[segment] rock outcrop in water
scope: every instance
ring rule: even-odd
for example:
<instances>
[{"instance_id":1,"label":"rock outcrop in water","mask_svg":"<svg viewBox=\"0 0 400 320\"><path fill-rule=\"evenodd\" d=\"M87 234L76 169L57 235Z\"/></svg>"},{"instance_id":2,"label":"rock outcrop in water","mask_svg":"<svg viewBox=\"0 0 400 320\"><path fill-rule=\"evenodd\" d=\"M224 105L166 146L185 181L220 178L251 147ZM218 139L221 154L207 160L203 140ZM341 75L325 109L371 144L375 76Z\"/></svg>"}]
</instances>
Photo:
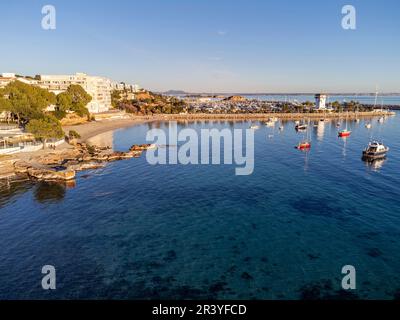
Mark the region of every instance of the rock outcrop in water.
<instances>
[{"instance_id":1,"label":"rock outcrop in water","mask_svg":"<svg viewBox=\"0 0 400 320\"><path fill-rule=\"evenodd\" d=\"M93 169L98 169L104 167L107 162L111 162L140 157L144 151L155 146L147 144L143 145L133 145L128 152L111 151L109 148L102 148L81 143L77 143L73 149L68 149L61 153L51 153L40 156L28 162L20 161L14 163L14 172L18 175L26 175L30 178L38 180L51 181L67 181L72 180L76 177L76 172Z\"/></svg>"},{"instance_id":2,"label":"rock outcrop in water","mask_svg":"<svg viewBox=\"0 0 400 320\"><path fill-rule=\"evenodd\" d=\"M38 180L55 181L66 181L74 179L76 174L74 170L68 169L59 171L48 168L30 164L25 162L19 161L14 164L14 172L17 174L25 174L29 176L27 177L33 178Z\"/></svg>"}]
</instances>

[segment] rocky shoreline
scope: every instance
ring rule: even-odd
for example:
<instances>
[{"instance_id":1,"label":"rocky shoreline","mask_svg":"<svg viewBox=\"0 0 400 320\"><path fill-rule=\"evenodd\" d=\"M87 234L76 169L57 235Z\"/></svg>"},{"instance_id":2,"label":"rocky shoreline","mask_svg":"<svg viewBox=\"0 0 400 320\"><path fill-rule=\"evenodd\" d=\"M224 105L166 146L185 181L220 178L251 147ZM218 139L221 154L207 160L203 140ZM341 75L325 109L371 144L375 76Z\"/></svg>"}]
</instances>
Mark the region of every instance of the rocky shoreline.
<instances>
[{"instance_id":1,"label":"rocky shoreline","mask_svg":"<svg viewBox=\"0 0 400 320\"><path fill-rule=\"evenodd\" d=\"M86 170L102 168L106 163L140 157L144 151L152 147L150 144L138 145L134 145L126 152L114 152L107 148L102 148L88 145L84 143L77 143L73 149L69 149L59 153L50 153L39 156L29 161L16 160L13 164L13 170L15 175L23 175L33 180L48 181L69 181L75 179L77 172Z\"/></svg>"}]
</instances>

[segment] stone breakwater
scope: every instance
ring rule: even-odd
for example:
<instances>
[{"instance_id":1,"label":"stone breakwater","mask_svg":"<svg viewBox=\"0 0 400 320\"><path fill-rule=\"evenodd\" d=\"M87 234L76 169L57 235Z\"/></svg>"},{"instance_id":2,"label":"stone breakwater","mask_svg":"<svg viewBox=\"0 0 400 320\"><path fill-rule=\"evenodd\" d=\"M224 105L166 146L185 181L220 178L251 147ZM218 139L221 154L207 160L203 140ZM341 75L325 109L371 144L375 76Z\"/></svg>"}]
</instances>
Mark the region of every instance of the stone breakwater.
<instances>
[{"instance_id":1,"label":"stone breakwater","mask_svg":"<svg viewBox=\"0 0 400 320\"><path fill-rule=\"evenodd\" d=\"M153 146L148 144L142 145L133 145L128 152L113 152L108 148L103 148L92 146L82 143L78 143L73 149L67 150L60 153L50 153L34 158L29 161L16 161L13 165L15 175L25 175L34 180L57 181L67 181L75 179L76 172L104 167L106 163L116 161L140 157L144 151Z\"/></svg>"}]
</instances>

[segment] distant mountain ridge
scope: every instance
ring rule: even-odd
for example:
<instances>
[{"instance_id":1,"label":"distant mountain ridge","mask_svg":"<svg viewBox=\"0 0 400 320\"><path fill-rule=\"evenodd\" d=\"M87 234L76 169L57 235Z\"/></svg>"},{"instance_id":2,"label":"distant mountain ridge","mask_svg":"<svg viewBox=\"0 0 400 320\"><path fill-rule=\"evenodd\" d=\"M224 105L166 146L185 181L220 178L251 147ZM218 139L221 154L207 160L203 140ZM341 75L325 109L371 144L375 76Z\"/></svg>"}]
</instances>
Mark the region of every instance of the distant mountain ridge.
<instances>
[{"instance_id":1,"label":"distant mountain ridge","mask_svg":"<svg viewBox=\"0 0 400 320\"><path fill-rule=\"evenodd\" d=\"M169 90L165 92L164 93L164 94L171 95L177 95L184 94L188 94L188 93L182 90Z\"/></svg>"}]
</instances>

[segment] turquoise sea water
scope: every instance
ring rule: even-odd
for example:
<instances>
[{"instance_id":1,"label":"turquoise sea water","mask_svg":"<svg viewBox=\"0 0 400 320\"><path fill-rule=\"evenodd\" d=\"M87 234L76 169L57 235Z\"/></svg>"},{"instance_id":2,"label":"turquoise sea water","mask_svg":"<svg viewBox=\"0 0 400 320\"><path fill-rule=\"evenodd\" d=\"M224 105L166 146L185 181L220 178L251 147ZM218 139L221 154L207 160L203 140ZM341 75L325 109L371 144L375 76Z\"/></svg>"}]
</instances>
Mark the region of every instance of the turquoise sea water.
<instances>
[{"instance_id":1,"label":"turquoise sea water","mask_svg":"<svg viewBox=\"0 0 400 320\"><path fill-rule=\"evenodd\" d=\"M260 124L261 128L255 132L255 170L251 176L235 176L235 165L167 165L149 166L145 157L108 164L104 169L79 173L75 187L44 183L24 183L2 187L0 198L0 299L48 299L71 298L94 299L205 299L308 299L325 298L392 299L400 296L400 141L400 119L398 115L380 124L374 118L372 130L366 130L364 121L348 123L353 133L347 141L337 137L336 122L321 123L311 128L312 148L309 154L293 149L304 135L295 131L293 122L285 122L283 131ZM116 150L125 150L135 143L144 143L149 127L168 128L168 123L153 123L120 130L102 135L99 139L113 144ZM391 149L386 161L367 164L361 160L361 152L371 138L382 139ZM251 122L204 122L180 123L178 128L249 128ZM353 265L357 271L357 290L349 292L340 291L343 265ZM54 292L41 290L41 268L45 265L54 265L57 273L57 288Z\"/></svg>"}]
</instances>

